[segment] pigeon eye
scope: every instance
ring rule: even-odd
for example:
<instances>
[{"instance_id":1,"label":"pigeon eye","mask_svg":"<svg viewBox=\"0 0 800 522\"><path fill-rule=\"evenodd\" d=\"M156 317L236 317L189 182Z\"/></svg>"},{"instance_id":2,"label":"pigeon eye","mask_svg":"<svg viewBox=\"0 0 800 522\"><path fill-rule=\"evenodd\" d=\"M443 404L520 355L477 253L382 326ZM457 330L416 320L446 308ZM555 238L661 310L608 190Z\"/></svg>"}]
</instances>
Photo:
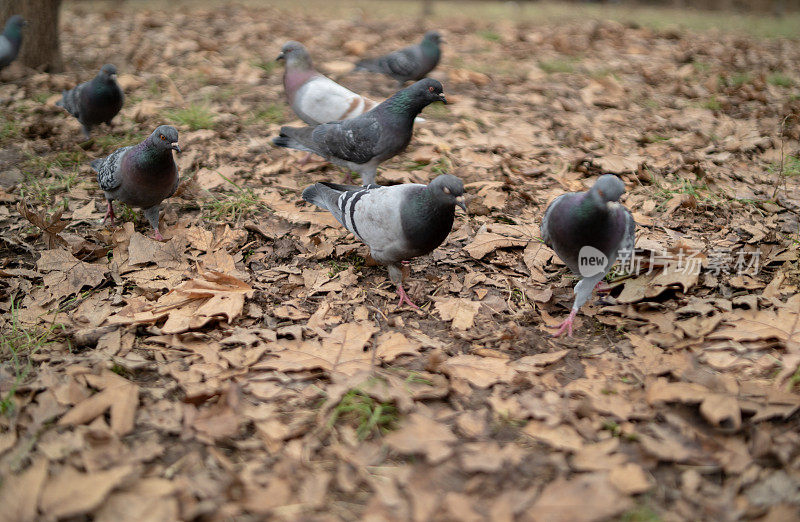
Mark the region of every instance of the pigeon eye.
<instances>
[{"instance_id":1,"label":"pigeon eye","mask_svg":"<svg viewBox=\"0 0 800 522\"><path fill-rule=\"evenodd\" d=\"M160 134L160 138L162 141L166 141L166 137L162 134L161 136Z\"/></svg>"},{"instance_id":2,"label":"pigeon eye","mask_svg":"<svg viewBox=\"0 0 800 522\"><path fill-rule=\"evenodd\" d=\"M447 187L445 187L442 189L445 194L450 194L451 192L449 188Z\"/></svg>"},{"instance_id":3,"label":"pigeon eye","mask_svg":"<svg viewBox=\"0 0 800 522\"><path fill-rule=\"evenodd\" d=\"M434 92L434 90L435 90L433 86L430 86L429 89L430 92Z\"/></svg>"}]
</instances>

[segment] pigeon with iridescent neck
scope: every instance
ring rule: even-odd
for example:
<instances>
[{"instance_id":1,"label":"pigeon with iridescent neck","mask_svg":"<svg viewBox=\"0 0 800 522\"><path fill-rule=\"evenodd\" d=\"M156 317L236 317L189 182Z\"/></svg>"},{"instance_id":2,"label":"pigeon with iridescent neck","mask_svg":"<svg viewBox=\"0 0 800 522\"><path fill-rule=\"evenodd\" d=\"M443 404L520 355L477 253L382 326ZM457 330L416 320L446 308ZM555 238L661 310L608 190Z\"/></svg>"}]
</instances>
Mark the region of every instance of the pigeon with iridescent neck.
<instances>
[{"instance_id":1,"label":"pigeon with iridescent neck","mask_svg":"<svg viewBox=\"0 0 800 522\"><path fill-rule=\"evenodd\" d=\"M546 209L541 226L541 234L544 241L559 257L580 280L574 288L575 299L569 317L562 322L554 336L560 336L566 331L572 336L574 318L580 308L589 298L593 290L603 279L620 255L623 261L633 253L635 237L635 223L630 212L617 202L625 190L624 183L616 176L608 174L600 177L588 191L564 194L555 199Z\"/></svg>"},{"instance_id":2,"label":"pigeon with iridescent neck","mask_svg":"<svg viewBox=\"0 0 800 522\"><path fill-rule=\"evenodd\" d=\"M3 32L0 36L0 70L6 67L17 58L20 48L22 40L22 28L28 23L19 15L13 15L7 21Z\"/></svg>"},{"instance_id":3,"label":"pigeon with iridescent neck","mask_svg":"<svg viewBox=\"0 0 800 522\"><path fill-rule=\"evenodd\" d=\"M106 64L100 70L96 76L91 80L80 84L71 90L63 91L62 98L55 105L62 107L81 123L84 136L88 139L92 127L101 123L111 124L112 119L118 114L123 105L124 95L117 81L117 70L114 65Z\"/></svg>"},{"instance_id":4,"label":"pigeon with iridescent neck","mask_svg":"<svg viewBox=\"0 0 800 522\"><path fill-rule=\"evenodd\" d=\"M360 174L364 185L374 184L379 164L403 151L411 140L415 117L429 104L436 101L446 102L441 83L434 79L426 78L398 92L371 110L355 118L305 127L282 127L279 137L272 139L275 145L313 153L337 165Z\"/></svg>"},{"instance_id":5,"label":"pigeon with iridescent neck","mask_svg":"<svg viewBox=\"0 0 800 522\"><path fill-rule=\"evenodd\" d=\"M437 177L427 185L417 184L406 184L382 187L377 185L363 187L325 183L317 183L306 188L301 195L304 200L329 211L342 225L370 248L371 256L378 262L388 267L391 281L396 285L400 299L398 306L405 304L418 308L410 299L403 288L401 264L413 258L427 254L442 244L451 231L456 204L466 210L463 194L463 182L456 176L445 174Z\"/></svg>"},{"instance_id":6,"label":"pigeon with iridescent neck","mask_svg":"<svg viewBox=\"0 0 800 522\"><path fill-rule=\"evenodd\" d=\"M394 78L401 85L410 80L415 81L422 79L437 66L441 56L440 43L442 41L439 33L435 31L429 31L424 36L421 42L376 58L362 60L357 63L354 71L364 70L381 73Z\"/></svg>"},{"instance_id":7,"label":"pigeon with iridescent neck","mask_svg":"<svg viewBox=\"0 0 800 522\"><path fill-rule=\"evenodd\" d=\"M171 126L161 125L140 144L118 149L107 157L92 161L91 165L97 172L98 182L105 195L107 202L107 212L103 222L109 219L113 222L115 217L112 204L112 200L118 200L128 205L144 209L144 214L155 231L154 238L159 241L164 240L158 227L161 202L175 193L179 182L178 169L173 157L172 151L181 152L178 142L178 130Z\"/></svg>"}]
</instances>

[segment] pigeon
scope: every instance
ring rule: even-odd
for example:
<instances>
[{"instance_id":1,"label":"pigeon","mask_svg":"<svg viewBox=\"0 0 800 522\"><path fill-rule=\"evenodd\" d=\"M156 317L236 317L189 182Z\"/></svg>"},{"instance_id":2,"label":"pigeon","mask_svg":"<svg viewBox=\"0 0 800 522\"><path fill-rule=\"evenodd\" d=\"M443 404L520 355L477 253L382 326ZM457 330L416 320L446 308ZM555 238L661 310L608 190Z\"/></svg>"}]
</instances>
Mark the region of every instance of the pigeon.
<instances>
[{"instance_id":1,"label":"pigeon","mask_svg":"<svg viewBox=\"0 0 800 522\"><path fill-rule=\"evenodd\" d=\"M62 107L81 123L84 136L89 139L91 127L104 122L110 125L112 120L123 106L124 94L116 81L117 71L115 65L105 64L92 80L82 83L73 89L62 92L62 99L55 104Z\"/></svg>"},{"instance_id":2,"label":"pigeon","mask_svg":"<svg viewBox=\"0 0 800 522\"><path fill-rule=\"evenodd\" d=\"M20 48L22 40L22 27L28 24L20 15L13 15L7 21L3 32L0 36L0 70L6 67L17 58Z\"/></svg>"},{"instance_id":3,"label":"pigeon","mask_svg":"<svg viewBox=\"0 0 800 522\"><path fill-rule=\"evenodd\" d=\"M441 53L439 45L442 40L440 34L435 31L428 31L424 36L421 43L404 48L376 58L362 60L357 63L354 71L362 70L381 73L396 79L401 86L409 80L414 81L420 80L436 67L440 59Z\"/></svg>"},{"instance_id":4,"label":"pigeon","mask_svg":"<svg viewBox=\"0 0 800 522\"><path fill-rule=\"evenodd\" d=\"M160 203L175 193L179 182L178 170L171 151L181 152L178 142L178 131L174 126L162 125L140 144L117 149L109 156L92 161L91 166L97 173L98 182L105 195L107 202L107 211L103 221L115 219L112 201L117 200L132 206L143 208L145 216L155 231L154 238L159 241L164 240L158 229Z\"/></svg>"},{"instance_id":5,"label":"pigeon","mask_svg":"<svg viewBox=\"0 0 800 522\"><path fill-rule=\"evenodd\" d=\"M414 119L426 106L435 101L447 102L440 82L430 78L421 80L406 88L399 91L373 109L355 118L325 123L316 126L298 127L282 126L279 137L273 139L274 145L314 153L335 164L360 174L364 185L374 184L378 165L404 150L411 139Z\"/></svg>"},{"instance_id":6,"label":"pigeon","mask_svg":"<svg viewBox=\"0 0 800 522\"><path fill-rule=\"evenodd\" d=\"M376 102L355 93L319 73L313 68L311 57L303 45L295 41L289 41L284 44L277 58L278 61L285 60L286 66L283 79L285 92L289 104L300 119L310 125L318 125L324 123L352 118L370 110L376 106Z\"/></svg>"},{"instance_id":7,"label":"pigeon","mask_svg":"<svg viewBox=\"0 0 800 522\"><path fill-rule=\"evenodd\" d=\"M562 322L554 336L558 337L566 330L572 336L573 322L577 312L590 296L593 289L597 288L621 253L623 263L633 253L635 237L635 222L630 212L617 202L625 190L624 183L614 175L607 174L600 177L588 191L564 194L555 199L546 209L541 226L541 233L544 241L580 280L574 288L575 299L569 317Z\"/></svg>"},{"instance_id":8,"label":"pigeon","mask_svg":"<svg viewBox=\"0 0 800 522\"><path fill-rule=\"evenodd\" d=\"M402 287L402 273L400 264L415 257L427 254L442 244L450 232L454 219L455 205L459 206L466 211L462 181L454 175L444 174L437 177L427 185L417 184L405 184L389 186L370 185L366 187L319 182L306 188L301 195L304 200L328 211L347 229L370 248L371 255L376 262L387 265L391 281L396 285L399 298L398 307L405 303L417 309Z\"/></svg>"}]
</instances>

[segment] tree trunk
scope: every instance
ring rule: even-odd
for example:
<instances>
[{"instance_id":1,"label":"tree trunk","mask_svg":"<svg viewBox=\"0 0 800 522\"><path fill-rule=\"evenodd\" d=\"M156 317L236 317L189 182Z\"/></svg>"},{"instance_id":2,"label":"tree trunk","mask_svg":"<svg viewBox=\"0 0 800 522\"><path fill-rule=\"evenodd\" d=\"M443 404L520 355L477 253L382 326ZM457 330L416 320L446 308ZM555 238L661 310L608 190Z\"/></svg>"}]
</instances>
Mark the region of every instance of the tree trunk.
<instances>
[{"instance_id":1,"label":"tree trunk","mask_svg":"<svg viewBox=\"0 0 800 522\"><path fill-rule=\"evenodd\" d=\"M61 55L59 36L59 17L61 0L5 0L0 3L0 23L4 24L9 17L15 14L20 14L29 24L23 28L21 51L18 59L24 65L40 71L53 72L59 72L63 70L63 63Z\"/></svg>"}]
</instances>

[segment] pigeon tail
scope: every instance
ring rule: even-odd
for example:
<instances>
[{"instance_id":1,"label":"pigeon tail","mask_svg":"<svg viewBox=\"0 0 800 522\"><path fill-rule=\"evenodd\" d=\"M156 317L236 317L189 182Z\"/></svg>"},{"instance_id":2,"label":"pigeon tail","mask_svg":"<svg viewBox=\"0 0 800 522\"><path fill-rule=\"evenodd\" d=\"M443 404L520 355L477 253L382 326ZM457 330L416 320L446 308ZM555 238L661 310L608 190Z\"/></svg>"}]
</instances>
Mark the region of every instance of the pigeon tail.
<instances>
[{"instance_id":1,"label":"pigeon tail","mask_svg":"<svg viewBox=\"0 0 800 522\"><path fill-rule=\"evenodd\" d=\"M99 170L102 165L105 161L105 158L99 158L90 162L90 166L96 171L99 172Z\"/></svg>"},{"instance_id":2,"label":"pigeon tail","mask_svg":"<svg viewBox=\"0 0 800 522\"><path fill-rule=\"evenodd\" d=\"M282 147L299 150L307 152L319 153L309 144L313 142L311 134L315 127L296 128L292 127L281 127L280 136L273 139L273 144Z\"/></svg>"},{"instance_id":3,"label":"pigeon tail","mask_svg":"<svg viewBox=\"0 0 800 522\"><path fill-rule=\"evenodd\" d=\"M339 199L342 193L350 189L360 189L361 187L323 183L317 183L306 188L301 195L302 199L321 208L325 209L332 213L337 220L342 224L342 212L339 206Z\"/></svg>"},{"instance_id":4,"label":"pigeon tail","mask_svg":"<svg viewBox=\"0 0 800 522\"><path fill-rule=\"evenodd\" d=\"M374 59L364 59L356 63L353 72L359 71L382 72L380 68Z\"/></svg>"}]
</instances>

